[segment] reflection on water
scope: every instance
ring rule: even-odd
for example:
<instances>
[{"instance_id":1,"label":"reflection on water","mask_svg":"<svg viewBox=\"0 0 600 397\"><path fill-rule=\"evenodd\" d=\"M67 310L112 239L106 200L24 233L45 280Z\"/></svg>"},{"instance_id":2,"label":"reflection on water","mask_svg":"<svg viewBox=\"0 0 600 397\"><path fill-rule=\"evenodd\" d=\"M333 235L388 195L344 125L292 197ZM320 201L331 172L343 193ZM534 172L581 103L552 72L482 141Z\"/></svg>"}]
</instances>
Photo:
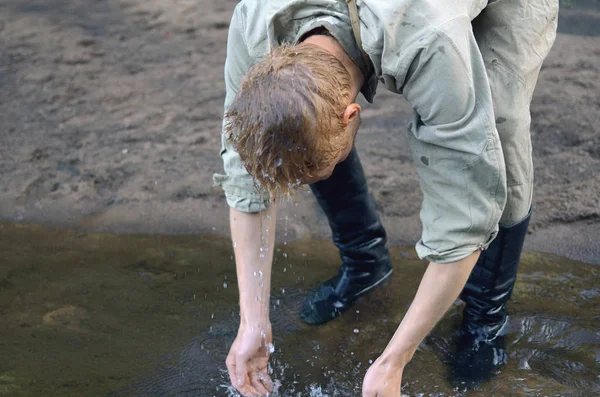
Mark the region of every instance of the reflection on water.
<instances>
[{"instance_id":1,"label":"reflection on water","mask_svg":"<svg viewBox=\"0 0 600 397\"><path fill-rule=\"evenodd\" d=\"M219 236L121 236L105 234L84 234L73 231L0 223L0 396L230 396L223 360L237 330L237 288L231 242ZM511 395L534 396L566 396L600 394L600 268L545 254L528 254L523 257L521 271L510 308L512 313L508 338L509 363L494 380L477 390L466 393L447 383L445 363L452 353L454 332L460 320L461 305L457 303L421 347L404 373L404 392L411 396ZM297 307L307 290L336 271L338 253L329 241L301 241L279 246L274 267L272 314L276 350L271 369L279 384L278 396L359 396L362 378L370 363L385 346L410 303L425 267L410 248L392 250L396 272L383 288L371 294L346 315L322 327L309 327L297 320Z\"/></svg>"}]
</instances>

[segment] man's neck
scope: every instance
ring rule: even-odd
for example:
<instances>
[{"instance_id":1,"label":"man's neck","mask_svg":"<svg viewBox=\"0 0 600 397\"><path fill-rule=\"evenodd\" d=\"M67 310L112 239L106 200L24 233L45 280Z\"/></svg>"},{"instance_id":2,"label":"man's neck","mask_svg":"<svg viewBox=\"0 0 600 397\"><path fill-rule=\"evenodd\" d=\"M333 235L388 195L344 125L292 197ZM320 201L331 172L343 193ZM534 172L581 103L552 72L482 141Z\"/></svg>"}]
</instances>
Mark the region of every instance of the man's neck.
<instances>
[{"instance_id":1,"label":"man's neck","mask_svg":"<svg viewBox=\"0 0 600 397\"><path fill-rule=\"evenodd\" d=\"M350 89L351 95L351 100L354 100L358 95L363 85L364 77L362 72L351 59L337 40L327 35L316 34L318 35L312 35L306 38L303 42L309 43L320 47L327 51L340 60L350 75L351 79L351 85Z\"/></svg>"}]
</instances>

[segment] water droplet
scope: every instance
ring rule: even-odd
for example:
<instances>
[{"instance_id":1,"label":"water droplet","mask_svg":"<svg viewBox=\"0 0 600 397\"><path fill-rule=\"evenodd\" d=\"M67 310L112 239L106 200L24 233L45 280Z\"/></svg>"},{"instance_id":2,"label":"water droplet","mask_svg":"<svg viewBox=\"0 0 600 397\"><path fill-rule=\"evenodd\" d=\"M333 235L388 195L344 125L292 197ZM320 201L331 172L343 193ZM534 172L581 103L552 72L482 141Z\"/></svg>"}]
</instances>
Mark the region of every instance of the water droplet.
<instances>
[{"instance_id":1,"label":"water droplet","mask_svg":"<svg viewBox=\"0 0 600 397\"><path fill-rule=\"evenodd\" d=\"M233 242L232 245L234 249L236 246L236 242Z\"/></svg>"},{"instance_id":2,"label":"water droplet","mask_svg":"<svg viewBox=\"0 0 600 397\"><path fill-rule=\"evenodd\" d=\"M216 229L216 227L212 227L212 230L215 231Z\"/></svg>"},{"instance_id":3,"label":"water droplet","mask_svg":"<svg viewBox=\"0 0 600 397\"><path fill-rule=\"evenodd\" d=\"M288 258L286 257L288 256L286 252L284 252L283 255L284 258Z\"/></svg>"},{"instance_id":4,"label":"water droplet","mask_svg":"<svg viewBox=\"0 0 600 397\"><path fill-rule=\"evenodd\" d=\"M356 310L356 313L359 314L361 312L358 310Z\"/></svg>"},{"instance_id":5,"label":"water droplet","mask_svg":"<svg viewBox=\"0 0 600 397\"><path fill-rule=\"evenodd\" d=\"M360 332L359 329L354 329L354 333L357 334Z\"/></svg>"},{"instance_id":6,"label":"water droplet","mask_svg":"<svg viewBox=\"0 0 600 397\"><path fill-rule=\"evenodd\" d=\"M229 283L225 282L224 281L223 286L226 290L228 288L228 284Z\"/></svg>"},{"instance_id":7,"label":"water droplet","mask_svg":"<svg viewBox=\"0 0 600 397\"><path fill-rule=\"evenodd\" d=\"M257 302L261 301L260 297L258 296L256 296L256 300Z\"/></svg>"},{"instance_id":8,"label":"water droplet","mask_svg":"<svg viewBox=\"0 0 600 397\"><path fill-rule=\"evenodd\" d=\"M287 268L283 268L283 272L286 272L287 270Z\"/></svg>"},{"instance_id":9,"label":"water droplet","mask_svg":"<svg viewBox=\"0 0 600 397\"><path fill-rule=\"evenodd\" d=\"M264 285L264 284L261 280L258 285L260 285L258 286L262 288Z\"/></svg>"},{"instance_id":10,"label":"water droplet","mask_svg":"<svg viewBox=\"0 0 600 397\"><path fill-rule=\"evenodd\" d=\"M281 157L280 157L276 159L275 163L275 167L280 167L283 163L283 161Z\"/></svg>"},{"instance_id":11,"label":"water droplet","mask_svg":"<svg viewBox=\"0 0 600 397\"><path fill-rule=\"evenodd\" d=\"M264 250L264 249L261 245L260 250L262 253Z\"/></svg>"},{"instance_id":12,"label":"water droplet","mask_svg":"<svg viewBox=\"0 0 600 397\"><path fill-rule=\"evenodd\" d=\"M258 276L262 278L263 276L263 272L262 271L258 271Z\"/></svg>"},{"instance_id":13,"label":"water droplet","mask_svg":"<svg viewBox=\"0 0 600 397\"><path fill-rule=\"evenodd\" d=\"M262 252L259 256L259 258L263 259L265 256Z\"/></svg>"},{"instance_id":14,"label":"water droplet","mask_svg":"<svg viewBox=\"0 0 600 397\"><path fill-rule=\"evenodd\" d=\"M285 294L285 290L283 287L281 290L282 294Z\"/></svg>"},{"instance_id":15,"label":"water droplet","mask_svg":"<svg viewBox=\"0 0 600 397\"><path fill-rule=\"evenodd\" d=\"M281 300L277 299L276 301L276 305L279 306L281 304Z\"/></svg>"},{"instance_id":16,"label":"water droplet","mask_svg":"<svg viewBox=\"0 0 600 397\"><path fill-rule=\"evenodd\" d=\"M275 351L275 349L274 344L270 343L269 342L266 346L270 354L274 353Z\"/></svg>"},{"instance_id":17,"label":"water droplet","mask_svg":"<svg viewBox=\"0 0 600 397\"><path fill-rule=\"evenodd\" d=\"M196 299L196 295L194 293L193 298L194 301Z\"/></svg>"},{"instance_id":18,"label":"water droplet","mask_svg":"<svg viewBox=\"0 0 600 397\"><path fill-rule=\"evenodd\" d=\"M373 362L373 361L371 358L369 361L369 364L372 364Z\"/></svg>"},{"instance_id":19,"label":"water droplet","mask_svg":"<svg viewBox=\"0 0 600 397\"><path fill-rule=\"evenodd\" d=\"M211 314L211 319L214 319L214 313Z\"/></svg>"}]
</instances>

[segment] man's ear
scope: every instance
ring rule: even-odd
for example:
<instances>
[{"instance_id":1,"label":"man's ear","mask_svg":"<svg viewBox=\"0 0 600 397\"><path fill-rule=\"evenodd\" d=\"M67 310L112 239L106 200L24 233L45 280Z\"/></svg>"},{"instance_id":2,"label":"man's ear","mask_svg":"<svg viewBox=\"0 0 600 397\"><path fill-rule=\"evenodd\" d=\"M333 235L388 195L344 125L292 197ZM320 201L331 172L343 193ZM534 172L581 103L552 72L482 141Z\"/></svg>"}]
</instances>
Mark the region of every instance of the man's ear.
<instances>
[{"instance_id":1,"label":"man's ear","mask_svg":"<svg viewBox=\"0 0 600 397\"><path fill-rule=\"evenodd\" d=\"M353 119L354 117L359 115L361 111L361 108L359 104L355 103L352 103L346 107L343 117L343 121L344 125L348 125Z\"/></svg>"}]
</instances>

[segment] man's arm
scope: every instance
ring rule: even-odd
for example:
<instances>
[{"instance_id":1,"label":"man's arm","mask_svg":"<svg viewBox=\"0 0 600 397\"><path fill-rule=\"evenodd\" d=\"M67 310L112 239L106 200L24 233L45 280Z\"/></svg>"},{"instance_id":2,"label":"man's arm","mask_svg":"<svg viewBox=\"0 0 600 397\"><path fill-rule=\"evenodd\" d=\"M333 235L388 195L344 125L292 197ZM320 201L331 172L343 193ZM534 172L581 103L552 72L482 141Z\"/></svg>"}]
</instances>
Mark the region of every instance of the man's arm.
<instances>
[{"instance_id":1,"label":"man's arm","mask_svg":"<svg viewBox=\"0 0 600 397\"><path fill-rule=\"evenodd\" d=\"M225 175L214 174L214 182L223 188L230 208L230 226L236 261L237 276L240 296L240 327L226 359L226 363L232 385L243 395L265 395L272 390L272 383L267 373L268 358L271 351L272 336L269 318L269 307L271 268L275 230L275 205L267 206L266 197L257 190L253 179L244 168L239 155L224 134L222 140L221 156L223 160ZM227 53L224 70L226 92L224 111L227 111L240 87L242 78L254 61L250 56L245 42L243 6L241 2L236 8L232 17L228 34Z\"/></svg>"},{"instance_id":2,"label":"man's arm","mask_svg":"<svg viewBox=\"0 0 600 397\"><path fill-rule=\"evenodd\" d=\"M237 275L240 298L240 308L241 324L245 326L263 327L269 323L269 307L271 272L273 253L275 229L275 218L276 210L273 203L269 208L259 213L248 213L239 211L233 208L230 209L230 223L232 240L234 247Z\"/></svg>"},{"instance_id":3,"label":"man's arm","mask_svg":"<svg viewBox=\"0 0 600 397\"><path fill-rule=\"evenodd\" d=\"M247 171L243 164L239 154L228 139L224 132L221 137L221 148L220 155L223 162L224 174L216 173L213 177L215 184L224 190L227 202L230 207L246 213L259 213L267 208L267 198L257 187L254 179ZM256 60L250 56L245 40L244 25L244 10L243 1L236 7L230 23L227 42L227 54L224 67L225 97L224 106L224 114L226 114L239 91L243 77ZM228 121L224 117L223 122L223 132Z\"/></svg>"},{"instance_id":4,"label":"man's arm","mask_svg":"<svg viewBox=\"0 0 600 397\"><path fill-rule=\"evenodd\" d=\"M274 203L269 208L257 213L242 212L233 208L230 209L230 220L232 240L234 248L240 300L240 327L227 357L226 363L232 385L244 395L267 395L274 388L267 371L268 359L273 350L271 325L269 318L270 283L274 244L276 210Z\"/></svg>"},{"instance_id":5,"label":"man's arm","mask_svg":"<svg viewBox=\"0 0 600 397\"><path fill-rule=\"evenodd\" d=\"M495 128L493 107L489 83L468 17L453 20L433 31L426 39L415 44L415 53L408 66L398 70L407 72L395 79L400 85L396 91L402 92L414 109L408 136L416 168L419 173L423 198L421 217L423 228L422 238L416 245L417 254L430 262L411 307L382 355L369 370L363 384L364 397L399 396L403 369L421 342L447 310L463 288L482 250L490 244L496 234L500 217L506 201L506 174L499 137Z\"/></svg>"},{"instance_id":6,"label":"man's arm","mask_svg":"<svg viewBox=\"0 0 600 397\"><path fill-rule=\"evenodd\" d=\"M460 18L445 24L442 30L433 32L412 62L403 84L403 94L413 107L414 113L409 126L408 138L423 194L421 217L423 228L421 239L416 246L417 255L430 262L447 264L456 262L479 250L486 249L498 232L498 224L506 202L507 184L504 160L499 137L495 125L492 97L484 63L480 55L468 18Z\"/></svg>"},{"instance_id":7,"label":"man's arm","mask_svg":"<svg viewBox=\"0 0 600 397\"><path fill-rule=\"evenodd\" d=\"M461 292L481 252L477 251L466 258L454 263L446 264L430 263L422 279L415 298L393 337L381 357L383 361L394 362L404 365L409 361L421 342L433 328L446 312Z\"/></svg>"},{"instance_id":8,"label":"man's arm","mask_svg":"<svg viewBox=\"0 0 600 397\"><path fill-rule=\"evenodd\" d=\"M431 262L428 267L422 279L415 298L393 337L382 354L370 368L363 383L363 397L383 397L400 395L401 383L403 370L414 354L419 345L456 299L466 283L471 272L480 254L479 250L467 257L454 263L442 264Z\"/></svg>"}]
</instances>

